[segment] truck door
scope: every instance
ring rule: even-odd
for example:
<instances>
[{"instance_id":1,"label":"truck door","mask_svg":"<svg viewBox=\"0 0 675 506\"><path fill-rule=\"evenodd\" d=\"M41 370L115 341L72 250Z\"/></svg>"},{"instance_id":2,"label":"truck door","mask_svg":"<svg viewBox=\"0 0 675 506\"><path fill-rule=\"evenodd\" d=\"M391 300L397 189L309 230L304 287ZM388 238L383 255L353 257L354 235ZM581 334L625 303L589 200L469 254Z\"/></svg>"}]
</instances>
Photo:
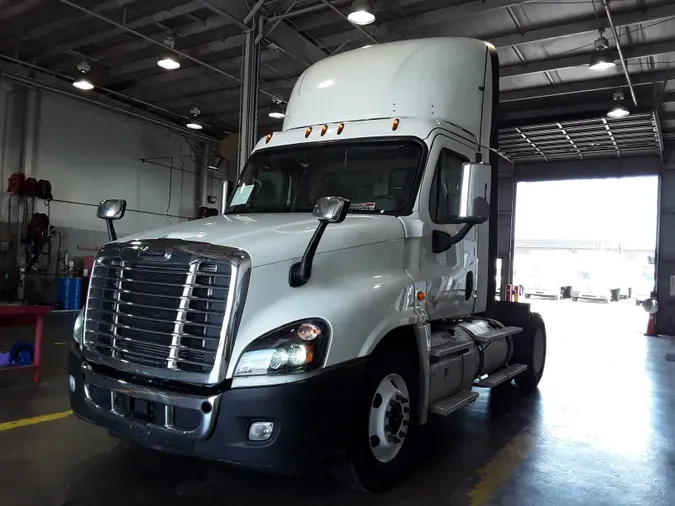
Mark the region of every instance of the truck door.
<instances>
[{"instance_id":1,"label":"truck door","mask_svg":"<svg viewBox=\"0 0 675 506\"><path fill-rule=\"evenodd\" d=\"M420 268L427 285L427 309L432 320L470 315L473 311L477 281L477 227L472 228L464 239L442 252L433 252L433 231L438 230L451 235L457 234L463 226L455 222L461 206L469 196L467 184L462 185L463 175L462 163L468 162L472 151L440 135L434 142L430 155L430 162L436 161L432 179L422 186L422 194L420 200L420 217L424 224L424 232L420 246Z\"/></svg>"}]
</instances>

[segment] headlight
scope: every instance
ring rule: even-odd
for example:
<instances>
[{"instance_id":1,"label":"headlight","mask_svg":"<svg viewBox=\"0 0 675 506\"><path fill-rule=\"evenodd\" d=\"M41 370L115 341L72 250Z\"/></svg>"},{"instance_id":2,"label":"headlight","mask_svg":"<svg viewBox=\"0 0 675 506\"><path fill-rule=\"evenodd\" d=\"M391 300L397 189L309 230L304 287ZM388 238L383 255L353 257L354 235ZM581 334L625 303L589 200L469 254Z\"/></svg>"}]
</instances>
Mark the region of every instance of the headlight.
<instances>
[{"instance_id":1,"label":"headlight","mask_svg":"<svg viewBox=\"0 0 675 506\"><path fill-rule=\"evenodd\" d=\"M275 330L259 338L249 345L239 360L235 370L234 376L246 376L276 374L285 374L303 372L318 368L323 362L330 338L328 324L321 320L313 319L293 323Z\"/></svg>"},{"instance_id":2,"label":"headlight","mask_svg":"<svg viewBox=\"0 0 675 506\"><path fill-rule=\"evenodd\" d=\"M74 324L73 331L73 336L76 342L81 346L83 341L84 319L84 307L79 313Z\"/></svg>"}]
</instances>

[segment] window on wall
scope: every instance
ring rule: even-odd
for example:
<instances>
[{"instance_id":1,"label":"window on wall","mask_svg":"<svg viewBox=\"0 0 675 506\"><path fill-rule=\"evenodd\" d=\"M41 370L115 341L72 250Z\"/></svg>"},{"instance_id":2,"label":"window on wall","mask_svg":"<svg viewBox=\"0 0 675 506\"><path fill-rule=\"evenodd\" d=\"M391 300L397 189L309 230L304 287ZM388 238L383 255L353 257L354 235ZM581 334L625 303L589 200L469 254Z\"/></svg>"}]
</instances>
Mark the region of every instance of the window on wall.
<instances>
[{"instance_id":1,"label":"window on wall","mask_svg":"<svg viewBox=\"0 0 675 506\"><path fill-rule=\"evenodd\" d=\"M462 171L462 164L468 161L464 158L447 150L443 150L440 154L431 188L429 203L430 216L433 222L441 224L444 223L451 223L459 213Z\"/></svg>"}]
</instances>

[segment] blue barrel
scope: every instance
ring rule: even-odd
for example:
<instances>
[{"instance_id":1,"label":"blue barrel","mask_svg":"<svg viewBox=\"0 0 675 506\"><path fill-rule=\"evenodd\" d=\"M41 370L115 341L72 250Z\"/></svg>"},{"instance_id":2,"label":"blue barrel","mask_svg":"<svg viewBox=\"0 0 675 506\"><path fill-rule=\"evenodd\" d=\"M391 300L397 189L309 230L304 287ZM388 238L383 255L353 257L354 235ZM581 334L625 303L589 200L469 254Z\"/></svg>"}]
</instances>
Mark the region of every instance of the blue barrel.
<instances>
[{"instance_id":1,"label":"blue barrel","mask_svg":"<svg viewBox=\"0 0 675 506\"><path fill-rule=\"evenodd\" d=\"M58 302L62 309L69 310L75 310L80 309L81 294L82 288L82 278L76 277L62 277L58 279L57 294Z\"/></svg>"}]
</instances>

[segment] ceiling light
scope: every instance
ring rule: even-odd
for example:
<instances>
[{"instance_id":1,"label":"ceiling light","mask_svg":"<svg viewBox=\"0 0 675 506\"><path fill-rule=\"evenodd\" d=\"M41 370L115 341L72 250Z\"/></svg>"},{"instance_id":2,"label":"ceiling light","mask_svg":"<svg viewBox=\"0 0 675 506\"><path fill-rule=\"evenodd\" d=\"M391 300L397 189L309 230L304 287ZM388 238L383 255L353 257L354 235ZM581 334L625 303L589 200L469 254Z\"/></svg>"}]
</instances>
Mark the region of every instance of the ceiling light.
<instances>
[{"instance_id":1,"label":"ceiling light","mask_svg":"<svg viewBox=\"0 0 675 506\"><path fill-rule=\"evenodd\" d=\"M81 79L78 79L73 82L73 86L81 90L90 90L94 88L94 85L88 80L84 78L79 78Z\"/></svg>"},{"instance_id":2,"label":"ceiling light","mask_svg":"<svg viewBox=\"0 0 675 506\"><path fill-rule=\"evenodd\" d=\"M354 0L350 9L348 16L348 20L355 25L367 25L373 23L375 20L374 10L370 0Z\"/></svg>"},{"instance_id":3,"label":"ceiling light","mask_svg":"<svg viewBox=\"0 0 675 506\"><path fill-rule=\"evenodd\" d=\"M85 62L81 62L77 67L78 71L80 71L83 75L73 81L73 86L81 90L90 90L94 88L94 86L91 81L85 78L85 75L91 71L89 64Z\"/></svg>"},{"instance_id":4,"label":"ceiling light","mask_svg":"<svg viewBox=\"0 0 675 506\"><path fill-rule=\"evenodd\" d=\"M195 106L190 111L191 117L185 127L195 130L200 130L204 127L197 121L200 114L199 108Z\"/></svg>"},{"instance_id":5,"label":"ceiling light","mask_svg":"<svg viewBox=\"0 0 675 506\"><path fill-rule=\"evenodd\" d=\"M180 62L174 57L173 53L161 56L159 60L157 61L157 65L167 70L174 70L180 68ZM173 38L169 36L167 36L164 41L165 45L170 48L173 49L175 45L175 42Z\"/></svg>"},{"instance_id":6,"label":"ceiling light","mask_svg":"<svg viewBox=\"0 0 675 506\"><path fill-rule=\"evenodd\" d=\"M617 90L614 94L614 99L616 103L612 108L608 111L607 116L614 119L621 118L628 116L630 113L629 109L621 103L625 99L622 90Z\"/></svg>"},{"instance_id":7,"label":"ceiling light","mask_svg":"<svg viewBox=\"0 0 675 506\"><path fill-rule=\"evenodd\" d=\"M180 68L180 63L176 60L170 57L166 57L159 60L158 59L157 65L167 70L174 70Z\"/></svg>"},{"instance_id":8,"label":"ceiling light","mask_svg":"<svg viewBox=\"0 0 675 506\"><path fill-rule=\"evenodd\" d=\"M601 29L599 33L599 37L595 40L594 44L596 51L594 55L592 55L589 65L589 70L600 71L604 71L615 67L615 63L609 52L609 47L608 40L603 35L603 30Z\"/></svg>"},{"instance_id":9,"label":"ceiling light","mask_svg":"<svg viewBox=\"0 0 675 506\"><path fill-rule=\"evenodd\" d=\"M609 56L608 51L604 50L600 50L595 53L591 58L589 65L589 70L600 71L605 71L615 67L615 62Z\"/></svg>"},{"instance_id":10,"label":"ceiling light","mask_svg":"<svg viewBox=\"0 0 675 506\"><path fill-rule=\"evenodd\" d=\"M270 108L268 115L270 118L277 119L282 119L285 117L285 113L284 108L282 102L278 100L274 100Z\"/></svg>"}]
</instances>

